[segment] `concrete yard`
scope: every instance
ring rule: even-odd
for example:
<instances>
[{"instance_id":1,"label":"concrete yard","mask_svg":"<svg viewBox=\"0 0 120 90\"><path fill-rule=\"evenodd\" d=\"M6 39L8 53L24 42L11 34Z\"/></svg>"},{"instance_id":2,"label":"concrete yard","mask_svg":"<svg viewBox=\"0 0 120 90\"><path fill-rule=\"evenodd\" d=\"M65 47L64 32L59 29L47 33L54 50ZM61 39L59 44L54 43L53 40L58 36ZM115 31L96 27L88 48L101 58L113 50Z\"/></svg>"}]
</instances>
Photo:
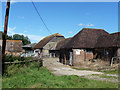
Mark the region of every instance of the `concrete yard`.
<instances>
[{"instance_id":1,"label":"concrete yard","mask_svg":"<svg viewBox=\"0 0 120 90\"><path fill-rule=\"evenodd\" d=\"M118 74L106 74L102 72L93 71L87 70L81 70L73 69L71 66L62 64L63 63L58 62L58 58L44 58L43 61L43 66L47 68L47 69L51 71L52 74L53 72L53 74L58 76L67 75L76 75L82 78L86 78L96 80L108 81L113 82L118 82ZM105 78L101 76L106 76L104 77L112 76L109 78Z\"/></svg>"},{"instance_id":2,"label":"concrete yard","mask_svg":"<svg viewBox=\"0 0 120 90\"><path fill-rule=\"evenodd\" d=\"M45 67L49 70L54 74L59 76L64 75L72 75L83 76L95 74L104 74L101 72L92 71L86 70L80 70L72 69L70 66L66 65L63 64L58 62L58 58L44 58L43 62L43 66Z\"/></svg>"}]
</instances>

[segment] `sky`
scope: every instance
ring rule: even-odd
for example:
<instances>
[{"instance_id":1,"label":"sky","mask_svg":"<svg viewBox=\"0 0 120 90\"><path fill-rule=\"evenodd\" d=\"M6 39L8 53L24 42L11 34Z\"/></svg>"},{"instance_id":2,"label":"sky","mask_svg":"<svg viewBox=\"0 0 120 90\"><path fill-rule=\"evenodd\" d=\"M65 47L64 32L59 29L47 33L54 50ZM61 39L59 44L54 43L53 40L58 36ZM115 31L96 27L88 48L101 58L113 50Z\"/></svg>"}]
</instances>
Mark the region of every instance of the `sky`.
<instances>
[{"instance_id":1,"label":"sky","mask_svg":"<svg viewBox=\"0 0 120 90\"><path fill-rule=\"evenodd\" d=\"M51 34L59 33L66 37L66 38L71 37L77 34L81 29L85 27L90 28L94 28L103 29L110 33L118 32L118 2L34 2L42 18L51 32L51 33L48 32L37 13L31 2L12 2L11 5L10 10L10 14L8 24L8 35L12 35L16 33L18 34L22 34L29 37L32 43L33 42L38 42L43 38ZM5 17L6 7L6 2L2 2L2 21L0 24L0 30L3 31Z\"/></svg>"}]
</instances>

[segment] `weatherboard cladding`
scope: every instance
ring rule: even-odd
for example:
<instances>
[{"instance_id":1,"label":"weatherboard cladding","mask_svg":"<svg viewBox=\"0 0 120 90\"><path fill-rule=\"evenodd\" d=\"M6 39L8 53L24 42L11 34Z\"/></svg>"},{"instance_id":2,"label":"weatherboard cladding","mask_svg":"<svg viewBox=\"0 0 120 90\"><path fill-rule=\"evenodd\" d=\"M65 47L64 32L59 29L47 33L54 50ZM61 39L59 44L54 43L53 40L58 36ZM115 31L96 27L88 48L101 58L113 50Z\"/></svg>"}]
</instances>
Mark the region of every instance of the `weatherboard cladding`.
<instances>
[{"instance_id":1,"label":"weatherboard cladding","mask_svg":"<svg viewBox=\"0 0 120 90\"><path fill-rule=\"evenodd\" d=\"M57 42L49 42L42 48L49 50L55 50L55 49Z\"/></svg>"},{"instance_id":2,"label":"weatherboard cladding","mask_svg":"<svg viewBox=\"0 0 120 90\"><path fill-rule=\"evenodd\" d=\"M102 35L106 35L110 34L105 31L106 30L101 29L97 29L87 28L83 28L83 29L68 41L62 48L63 49L78 48L95 48L96 42L97 42L97 38Z\"/></svg>"}]
</instances>

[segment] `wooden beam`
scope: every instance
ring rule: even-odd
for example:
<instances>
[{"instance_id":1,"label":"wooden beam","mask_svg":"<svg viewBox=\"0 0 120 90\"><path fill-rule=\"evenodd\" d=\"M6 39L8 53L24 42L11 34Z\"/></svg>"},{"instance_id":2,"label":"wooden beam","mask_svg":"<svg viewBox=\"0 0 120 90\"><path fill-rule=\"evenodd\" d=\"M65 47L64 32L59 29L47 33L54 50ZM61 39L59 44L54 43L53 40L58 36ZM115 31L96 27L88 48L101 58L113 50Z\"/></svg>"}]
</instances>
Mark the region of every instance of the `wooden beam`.
<instances>
[{"instance_id":1,"label":"wooden beam","mask_svg":"<svg viewBox=\"0 0 120 90\"><path fill-rule=\"evenodd\" d=\"M5 58L5 52L6 44L7 34L8 20L9 14L10 4L10 0L8 0L7 3L6 13L5 18L4 31L3 37L2 48L2 64L4 62ZM4 63L2 66L2 76L4 73Z\"/></svg>"},{"instance_id":2,"label":"wooden beam","mask_svg":"<svg viewBox=\"0 0 120 90\"><path fill-rule=\"evenodd\" d=\"M64 54L65 66L66 64L66 55Z\"/></svg>"}]
</instances>

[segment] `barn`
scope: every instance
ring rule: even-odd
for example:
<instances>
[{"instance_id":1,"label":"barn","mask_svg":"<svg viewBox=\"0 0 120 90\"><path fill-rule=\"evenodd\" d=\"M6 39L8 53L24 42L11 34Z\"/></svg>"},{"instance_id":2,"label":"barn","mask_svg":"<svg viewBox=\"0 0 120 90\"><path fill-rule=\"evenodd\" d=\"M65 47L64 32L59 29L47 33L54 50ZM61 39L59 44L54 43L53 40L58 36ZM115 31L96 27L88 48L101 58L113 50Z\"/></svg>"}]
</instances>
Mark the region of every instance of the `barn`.
<instances>
[{"instance_id":1,"label":"barn","mask_svg":"<svg viewBox=\"0 0 120 90\"><path fill-rule=\"evenodd\" d=\"M59 55L60 60L59 58L60 62L61 62L65 64L71 65L78 66L81 64L82 64L86 63L84 62L94 58L95 52L95 47L98 37L100 37L102 35L109 35L109 33L102 29L85 28L84 28L83 29L70 39L66 40L64 40L68 43L64 43L63 46L60 47L60 55L59 53L60 57Z\"/></svg>"},{"instance_id":2,"label":"barn","mask_svg":"<svg viewBox=\"0 0 120 90\"><path fill-rule=\"evenodd\" d=\"M113 57L120 57L120 32L115 32L117 33L112 33L108 35L103 35L98 38L97 42L95 48L96 46L95 54L96 52L95 58L99 58L106 61L110 61L110 64Z\"/></svg>"},{"instance_id":3,"label":"barn","mask_svg":"<svg viewBox=\"0 0 120 90\"><path fill-rule=\"evenodd\" d=\"M37 43L33 48L35 53L37 54L41 52L42 52L43 56L46 57L55 57L56 56L55 51L56 46L59 40L64 39L64 36L58 33L51 35L44 38Z\"/></svg>"}]
</instances>

